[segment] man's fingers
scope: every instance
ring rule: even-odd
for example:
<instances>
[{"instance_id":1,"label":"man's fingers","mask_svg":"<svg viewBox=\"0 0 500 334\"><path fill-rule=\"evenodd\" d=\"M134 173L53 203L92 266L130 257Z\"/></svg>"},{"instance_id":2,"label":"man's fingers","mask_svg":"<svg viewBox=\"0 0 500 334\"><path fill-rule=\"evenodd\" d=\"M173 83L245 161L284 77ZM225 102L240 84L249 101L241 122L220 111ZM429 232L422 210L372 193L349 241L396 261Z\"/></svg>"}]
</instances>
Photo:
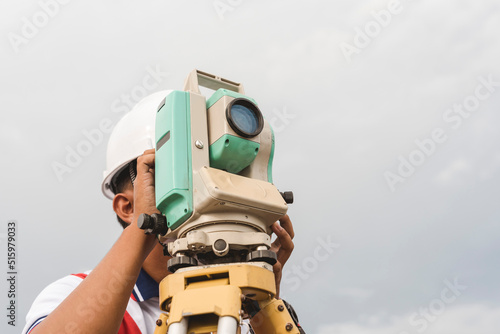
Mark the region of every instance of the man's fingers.
<instances>
[{"instance_id":1,"label":"man's fingers","mask_svg":"<svg viewBox=\"0 0 500 334\"><path fill-rule=\"evenodd\" d=\"M277 241L279 244L279 248L277 251L277 259L283 266L290 256L293 250L294 246L292 239L287 230L283 228L276 222L272 227L273 231L277 235L277 239L274 244L275 246Z\"/></svg>"},{"instance_id":2,"label":"man's fingers","mask_svg":"<svg viewBox=\"0 0 500 334\"><path fill-rule=\"evenodd\" d=\"M280 238L279 240L278 234L281 227L280 226L278 222L275 222L271 227L272 231L276 234L277 238L276 239L271 245L271 250L272 250L277 253L281 245Z\"/></svg>"},{"instance_id":3,"label":"man's fingers","mask_svg":"<svg viewBox=\"0 0 500 334\"><path fill-rule=\"evenodd\" d=\"M154 177L155 155L155 149L151 149L145 151L142 155L137 158L137 169L136 178L134 184L134 210L137 214L137 216L141 213L145 213L150 214L159 212L156 207L155 194L155 181Z\"/></svg>"},{"instance_id":4,"label":"man's fingers","mask_svg":"<svg viewBox=\"0 0 500 334\"><path fill-rule=\"evenodd\" d=\"M276 225L280 224L279 225L286 230L292 240L294 237L294 232L292 223L289 216L288 215L284 215L283 217L279 219L279 223L277 222L272 225ZM273 251L278 252L279 248L281 247L281 243L279 238L278 238L272 243L271 247ZM277 234L275 230L274 229L275 227L273 226L273 231Z\"/></svg>"},{"instance_id":5,"label":"man's fingers","mask_svg":"<svg viewBox=\"0 0 500 334\"><path fill-rule=\"evenodd\" d=\"M142 154L144 155L139 156L137 160L137 169L138 173L140 172L144 173L146 172L150 172L151 169L154 169L155 157L155 150L153 149L149 149L151 150L147 150Z\"/></svg>"},{"instance_id":6,"label":"man's fingers","mask_svg":"<svg viewBox=\"0 0 500 334\"><path fill-rule=\"evenodd\" d=\"M288 233L293 240L294 237L294 232L292 223L289 216L288 215L284 215L283 217L279 219L280 224Z\"/></svg>"},{"instance_id":7,"label":"man's fingers","mask_svg":"<svg viewBox=\"0 0 500 334\"><path fill-rule=\"evenodd\" d=\"M294 248L294 244L292 240L294 236L294 232L292 223L288 215L285 215L279 219L279 222L275 222L271 227L273 232L275 233L277 237L275 241L271 245L271 250L277 253L277 263L273 266L273 270L275 275L277 297L279 296L280 284L281 279L282 275L282 268L289 258Z\"/></svg>"}]
</instances>

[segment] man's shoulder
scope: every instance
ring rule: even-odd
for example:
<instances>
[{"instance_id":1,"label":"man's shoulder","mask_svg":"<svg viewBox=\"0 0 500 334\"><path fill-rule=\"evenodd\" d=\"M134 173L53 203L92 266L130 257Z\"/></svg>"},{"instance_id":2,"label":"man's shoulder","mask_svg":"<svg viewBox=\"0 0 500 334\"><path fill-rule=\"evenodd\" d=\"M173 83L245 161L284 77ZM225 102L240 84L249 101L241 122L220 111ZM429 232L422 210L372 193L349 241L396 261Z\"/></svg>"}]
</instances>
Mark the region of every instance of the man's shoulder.
<instances>
[{"instance_id":1,"label":"man's shoulder","mask_svg":"<svg viewBox=\"0 0 500 334\"><path fill-rule=\"evenodd\" d=\"M70 293L75 287L79 285L82 281L90 272L90 271L83 272L85 273L71 274L63 277L51 283L42 290L35 300L34 304L41 299L46 299L52 296L56 297L57 296L64 296Z\"/></svg>"},{"instance_id":2,"label":"man's shoulder","mask_svg":"<svg viewBox=\"0 0 500 334\"><path fill-rule=\"evenodd\" d=\"M82 273L67 275L51 283L43 289L35 299L26 317L26 325L22 332L23 333L28 333L65 299L83 280L91 271L87 271Z\"/></svg>"}]
</instances>

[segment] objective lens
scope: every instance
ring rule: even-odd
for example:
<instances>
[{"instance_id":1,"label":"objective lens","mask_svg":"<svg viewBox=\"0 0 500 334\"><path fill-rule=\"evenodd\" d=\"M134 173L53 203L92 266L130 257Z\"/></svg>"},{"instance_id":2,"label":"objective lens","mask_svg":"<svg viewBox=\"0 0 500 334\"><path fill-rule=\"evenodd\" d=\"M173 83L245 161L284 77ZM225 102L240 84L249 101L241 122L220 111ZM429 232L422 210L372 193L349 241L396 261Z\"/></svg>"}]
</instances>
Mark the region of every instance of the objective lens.
<instances>
[{"instance_id":1,"label":"objective lens","mask_svg":"<svg viewBox=\"0 0 500 334\"><path fill-rule=\"evenodd\" d=\"M263 118L261 113L255 104L246 99L239 98L234 100L227 106L226 115L228 122L233 130L240 135L247 138L256 136L263 130Z\"/></svg>"},{"instance_id":2,"label":"objective lens","mask_svg":"<svg viewBox=\"0 0 500 334\"><path fill-rule=\"evenodd\" d=\"M255 114L251 110L244 106L240 105L234 105L231 109L231 115L235 125L240 129L245 132L250 133L255 133L258 128L258 120Z\"/></svg>"}]
</instances>

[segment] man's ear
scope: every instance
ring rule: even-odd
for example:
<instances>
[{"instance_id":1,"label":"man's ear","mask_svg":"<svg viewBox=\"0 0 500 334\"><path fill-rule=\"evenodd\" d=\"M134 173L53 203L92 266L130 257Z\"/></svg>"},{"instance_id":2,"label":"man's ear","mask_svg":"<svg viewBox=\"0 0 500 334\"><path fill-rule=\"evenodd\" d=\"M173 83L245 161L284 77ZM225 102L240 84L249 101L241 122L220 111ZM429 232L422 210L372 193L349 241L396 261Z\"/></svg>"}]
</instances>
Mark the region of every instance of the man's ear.
<instances>
[{"instance_id":1,"label":"man's ear","mask_svg":"<svg viewBox=\"0 0 500 334\"><path fill-rule=\"evenodd\" d=\"M114 196L113 203L113 209L118 216L124 221L130 224L132 222L134 210L133 199L133 190L126 190L125 192L119 193Z\"/></svg>"}]
</instances>

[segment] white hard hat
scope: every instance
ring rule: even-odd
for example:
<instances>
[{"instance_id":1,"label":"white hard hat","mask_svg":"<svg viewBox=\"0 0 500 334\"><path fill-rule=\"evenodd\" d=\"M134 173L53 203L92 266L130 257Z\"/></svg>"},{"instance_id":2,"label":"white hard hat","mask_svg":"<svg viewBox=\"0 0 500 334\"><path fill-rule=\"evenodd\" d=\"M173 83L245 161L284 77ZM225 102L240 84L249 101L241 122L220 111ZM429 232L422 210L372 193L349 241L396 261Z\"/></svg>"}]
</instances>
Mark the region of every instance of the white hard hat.
<instances>
[{"instance_id":1,"label":"white hard hat","mask_svg":"<svg viewBox=\"0 0 500 334\"><path fill-rule=\"evenodd\" d=\"M155 122L157 110L164 98L172 92L171 89L154 93L144 98L134 106L132 110L123 117L115 126L109 138L107 150L106 169L103 174L104 178L102 185L102 191L106 197L113 199L114 196L112 184L113 178L119 174L129 163L144 153L145 150L155 148Z\"/></svg>"}]
</instances>

